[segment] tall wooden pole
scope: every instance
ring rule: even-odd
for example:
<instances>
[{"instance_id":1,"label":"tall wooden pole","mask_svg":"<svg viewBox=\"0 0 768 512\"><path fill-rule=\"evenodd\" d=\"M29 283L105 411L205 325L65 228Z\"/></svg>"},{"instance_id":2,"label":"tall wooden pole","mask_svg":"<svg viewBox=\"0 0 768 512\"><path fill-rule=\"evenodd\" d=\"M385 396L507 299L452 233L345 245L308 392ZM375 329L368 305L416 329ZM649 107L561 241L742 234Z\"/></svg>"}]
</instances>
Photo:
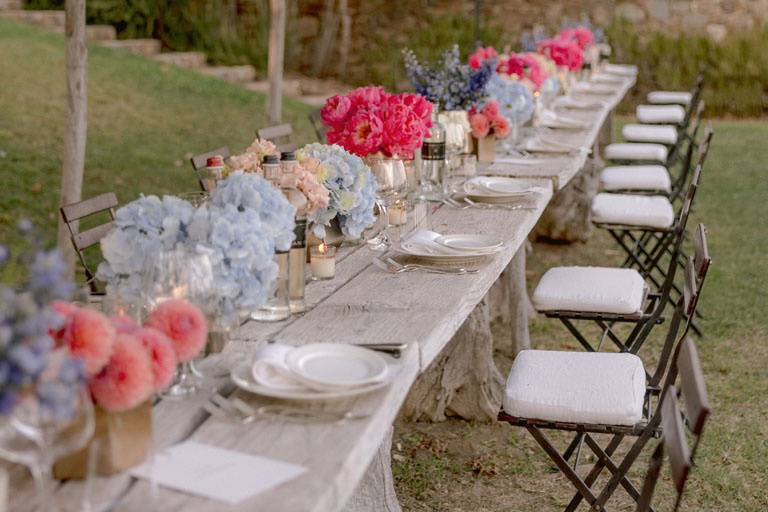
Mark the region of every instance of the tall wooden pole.
<instances>
[{"instance_id":1,"label":"tall wooden pole","mask_svg":"<svg viewBox=\"0 0 768 512\"><path fill-rule=\"evenodd\" d=\"M268 117L271 124L278 124L281 120L282 87L285 45L286 17L286 0L270 0L270 22L268 60L269 97L268 98Z\"/></svg>"},{"instance_id":2,"label":"tall wooden pole","mask_svg":"<svg viewBox=\"0 0 768 512\"><path fill-rule=\"evenodd\" d=\"M65 122L63 167L61 184L60 205L81 201L82 196L82 186L84 169L87 126L87 92L86 87L87 53L85 29L85 0L66 0L66 21L65 25L66 53L67 106ZM74 273L75 256L67 228L59 215L58 236L58 246L62 251L72 273Z\"/></svg>"}]
</instances>

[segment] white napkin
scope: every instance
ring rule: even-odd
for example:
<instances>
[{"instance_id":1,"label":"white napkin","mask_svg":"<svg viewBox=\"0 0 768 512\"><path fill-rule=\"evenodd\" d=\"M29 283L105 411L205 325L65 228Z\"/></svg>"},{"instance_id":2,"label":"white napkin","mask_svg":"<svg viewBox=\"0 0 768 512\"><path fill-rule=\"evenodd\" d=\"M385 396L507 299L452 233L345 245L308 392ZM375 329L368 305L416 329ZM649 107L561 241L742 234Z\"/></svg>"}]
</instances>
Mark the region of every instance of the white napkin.
<instances>
[{"instance_id":1,"label":"white napkin","mask_svg":"<svg viewBox=\"0 0 768 512\"><path fill-rule=\"evenodd\" d=\"M614 94L616 91L615 87L604 84L585 82L581 81L573 85L572 91L582 93L604 95Z\"/></svg>"},{"instance_id":2,"label":"white napkin","mask_svg":"<svg viewBox=\"0 0 768 512\"><path fill-rule=\"evenodd\" d=\"M496 158L492 164L519 165L537 165L546 164L552 161L552 158L542 158L520 157L502 156Z\"/></svg>"},{"instance_id":3,"label":"white napkin","mask_svg":"<svg viewBox=\"0 0 768 512\"><path fill-rule=\"evenodd\" d=\"M589 152L588 149L578 147L562 143L556 143L552 141L544 140L537 137L526 140L524 147L525 151L547 153L562 153L560 154L576 152Z\"/></svg>"},{"instance_id":4,"label":"white napkin","mask_svg":"<svg viewBox=\"0 0 768 512\"><path fill-rule=\"evenodd\" d=\"M466 251L451 248L434 241L441 236L440 234L429 230L420 229L413 232L403 244L406 247L418 248L429 254L439 255L460 256L466 255Z\"/></svg>"},{"instance_id":5,"label":"white napkin","mask_svg":"<svg viewBox=\"0 0 768 512\"><path fill-rule=\"evenodd\" d=\"M585 129L590 127L590 124L584 121L570 117L565 115L559 114L551 110L542 110L539 116L539 125L551 128Z\"/></svg>"},{"instance_id":6,"label":"white napkin","mask_svg":"<svg viewBox=\"0 0 768 512\"><path fill-rule=\"evenodd\" d=\"M553 101L552 105L556 108L562 108L578 110L591 110L600 109L605 106L604 102L596 100L590 101L576 99L569 96L560 96Z\"/></svg>"},{"instance_id":7,"label":"white napkin","mask_svg":"<svg viewBox=\"0 0 768 512\"><path fill-rule=\"evenodd\" d=\"M617 75L628 77L635 77L638 73L638 67L634 65L619 64L605 63L602 67L602 72Z\"/></svg>"},{"instance_id":8,"label":"white napkin","mask_svg":"<svg viewBox=\"0 0 768 512\"><path fill-rule=\"evenodd\" d=\"M286 357L294 347L282 344L275 343L273 344L268 344L258 350L255 355L255 359L252 368L252 374L255 381L261 385L275 389L288 390L305 390L309 389L288 367L285 361Z\"/></svg>"},{"instance_id":9,"label":"white napkin","mask_svg":"<svg viewBox=\"0 0 768 512\"><path fill-rule=\"evenodd\" d=\"M621 77L614 74L606 73L599 73L594 75L590 78L590 82L598 84L619 84L624 82L624 78Z\"/></svg>"}]
</instances>

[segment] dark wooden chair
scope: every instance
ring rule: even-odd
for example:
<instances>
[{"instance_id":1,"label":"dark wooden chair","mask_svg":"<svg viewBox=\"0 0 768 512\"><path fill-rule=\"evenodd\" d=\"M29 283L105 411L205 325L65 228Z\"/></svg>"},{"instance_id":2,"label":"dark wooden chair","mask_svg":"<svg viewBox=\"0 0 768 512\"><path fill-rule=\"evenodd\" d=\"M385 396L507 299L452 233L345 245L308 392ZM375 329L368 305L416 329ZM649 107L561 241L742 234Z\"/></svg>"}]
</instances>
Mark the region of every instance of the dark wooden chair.
<instances>
[{"instance_id":1,"label":"dark wooden chair","mask_svg":"<svg viewBox=\"0 0 768 512\"><path fill-rule=\"evenodd\" d=\"M211 192L206 185L205 179L201 172L201 170L205 169L208 158L217 155L222 156L225 160L231 156L231 152L227 146L223 146L204 153L193 156L190 161L195 172L202 191L207 192Z\"/></svg>"},{"instance_id":2,"label":"dark wooden chair","mask_svg":"<svg viewBox=\"0 0 768 512\"><path fill-rule=\"evenodd\" d=\"M679 508L687 481L695 460L695 456L703 431L704 426L711 412L700 362L693 339L685 338L680 346L675 371L680 377L680 391L673 385L668 387L662 399L661 414L661 427L663 434L663 440L659 442L652 456L642 489L636 512L650 512L652 499L663 464L664 450L668 452L671 471L676 493L675 503L672 511L676 512ZM686 435L687 429L694 443L689 447ZM678 400L679 396L683 398L685 407L681 410Z\"/></svg>"},{"instance_id":3,"label":"dark wooden chair","mask_svg":"<svg viewBox=\"0 0 768 512\"><path fill-rule=\"evenodd\" d=\"M60 213L69 231L72 243L82 265L89 288L93 294L99 293L94 273L88 266L84 253L86 249L97 244L109 232L112 227L114 216L114 210L118 204L116 196L112 191L78 202L60 207ZM82 231L79 230L79 221L103 212L108 212L110 221Z\"/></svg>"},{"instance_id":4,"label":"dark wooden chair","mask_svg":"<svg viewBox=\"0 0 768 512\"><path fill-rule=\"evenodd\" d=\"M257 130L257 134L260 139L272 141L281 153L294 151L299 148L293 141L293 131L291 125L287 123L284 124L276 125L263 128Z\"/></svg>"},{"instance_id":5,"label":"dark wooden chair","mask_svg":"<svg viewBox=\"0 0 768 512\"><path fill-rule=\"evenodd\" d=\"M311 123L316 134L318 141L323 144L327 143L327 126L323 122L320 113L320 108L311 112L308 116Z\"/></svg>"},{"instance_id":6,"label":"dark wooden chair","mask_svg":"<svg viewBox=\"0 0 768 512\"><path fill-rule=\"evenodd\" d=\"M620 485L636 502L640 502L641 494L628 477L628 473L647 443L653 438L666 433L662 420L664 409L669 407L664 399L680 371L681 387L687 393L699 385L690 381L690 372L682 368L697 366L697 361L689 358L693 345L688 334L698 301L700 290L695 279L685 279L685 292L678 301L666 335L655 371L647 379L642 419L633 425L619 425L599 423L566 422L543 418L517 417L503 410L499 414L498 419L515 426L526 428L559 469L574 486L577 492L564 510L573 512L577 509L582 500L586 500L593 510L604 510L607 502ZM575 436L562 454L543 433L545 429L575 432ZM582 442L596 455L596 462L584 478L576 472ZM635 438L633 443L619 463L613 459L624 438ZM610 478L597 495L593 489L601 473L607 469L611 474ZM698 273L694 258L689 258L685 268L686 275L694 276ZM603 448L593 434L608 434L612 437ZM578 382L569 383L569 391L577 396ZM616 357L622 354L594 354L589 357ZM708 261L700 268L704 278L709 267ZM700 416L694 409L692 416L698 425ZM699 257L704 262L707 253L705 249ZM526 388L531 385L517 381L518 386ZM573 403L573 408L577 410L581 403Z\"/></svg>"}]
</instances>

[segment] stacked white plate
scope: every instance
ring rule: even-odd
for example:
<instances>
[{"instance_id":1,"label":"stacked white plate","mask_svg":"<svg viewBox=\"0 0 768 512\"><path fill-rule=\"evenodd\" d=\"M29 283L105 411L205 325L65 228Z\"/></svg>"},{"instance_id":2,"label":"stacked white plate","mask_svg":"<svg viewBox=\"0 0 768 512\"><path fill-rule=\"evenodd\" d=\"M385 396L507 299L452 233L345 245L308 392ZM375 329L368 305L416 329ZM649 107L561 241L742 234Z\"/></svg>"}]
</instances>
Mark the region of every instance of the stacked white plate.
<instances>
[{"instance_id":1,"label":"stacked white plate","mask_svg":"<svg viewBox=\"0 0 768 512\"><path fill-rule=\"evenodd\" d=\"M381 388L389 382L389 372L387 363L381 355L368 349L352 345L337 343L315 343L297 347L276 344L269 345L260 350L254 361L241 364L231 371L231 377L235 385L249 392L268 397L295 400L325 400L345 398L364 394Z\"/></svg>"},{"instance_id":2,"label":"stacked white plate","mask_svg":"<svg viewBox=\"0 0 768 512\"><path fill-rule=\"evenodd\" d=\"M509 203L520 199L533 193L538 193L538 188L529 181L519 179L503 177L479 176L466 181L463 187L465 194L472 200L495 203Z\"/></svg>"},{"instance_id":3,"label":"stacked white plate","mask_svg":"<svg viewBox=\"0 0 768 512\"><path fill-rule=\"evenodd\" d=\"M603 83L582 82L578 82L572 86L572 91L574 92L586 94L607 95L614 94L616 91L616 86Z\"/></svg>"},{"instance_id":4,"label":"stacked white plate","mask_svg":"<svg viewBox=\"0 0 768 512\"><path fill-rule=\"evenodd\" d=\"M432 263L441 264L469 264L482 260L495 254L503 248L503 241L491 236L479 234L459 234L443 235L429 230L418 230L413 233L396 248L402 254Z\"/></svg>"},{"instance_id":5,"label":"stacked white plate","mask_svg":"<svg viewBox=\"0 0 768 512\"><path fill-rule=\"evenodd\" d=\"M544 110L540 113L539 122L540 125L548 128L571 129L587 129L591 127L591 123L566 115L561 114L550 110Z\"/></svg>"}]
</instances>

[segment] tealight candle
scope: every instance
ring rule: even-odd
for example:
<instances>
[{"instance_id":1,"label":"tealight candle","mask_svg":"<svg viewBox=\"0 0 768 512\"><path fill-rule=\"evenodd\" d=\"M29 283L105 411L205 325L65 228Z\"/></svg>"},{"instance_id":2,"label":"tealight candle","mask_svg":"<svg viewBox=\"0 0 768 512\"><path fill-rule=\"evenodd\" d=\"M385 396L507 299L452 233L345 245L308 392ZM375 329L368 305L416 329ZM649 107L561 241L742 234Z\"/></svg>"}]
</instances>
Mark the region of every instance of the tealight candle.
<instances>
[{"instance_id":1,"label":"tealight candle","mask_svg":"<svg viewBox=\"0 0 768 512\"><path fill-rule=\"evenodd\" d=\"M402 199L396 199L387 209L389 225L394 226L400 226L406 224L407 220L407 202Z\"/></svg>"},{"instance_id":2,"label":"tealight candle","mask_svg":"<svg viewBox=\"0 0 768 512\"><path fill-rule=\"evenodd\" d=\"M318 246L310 248L310 269L315 280L323 280L332 279L335 275L335 256L336 248L323 243Z\"/></svg>"}]
</instances>

